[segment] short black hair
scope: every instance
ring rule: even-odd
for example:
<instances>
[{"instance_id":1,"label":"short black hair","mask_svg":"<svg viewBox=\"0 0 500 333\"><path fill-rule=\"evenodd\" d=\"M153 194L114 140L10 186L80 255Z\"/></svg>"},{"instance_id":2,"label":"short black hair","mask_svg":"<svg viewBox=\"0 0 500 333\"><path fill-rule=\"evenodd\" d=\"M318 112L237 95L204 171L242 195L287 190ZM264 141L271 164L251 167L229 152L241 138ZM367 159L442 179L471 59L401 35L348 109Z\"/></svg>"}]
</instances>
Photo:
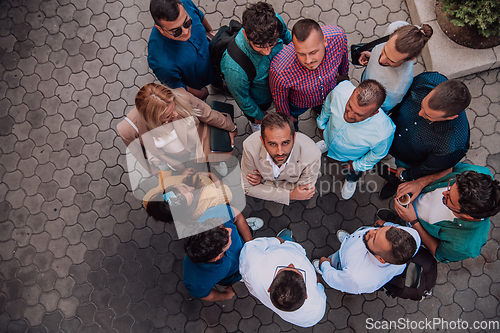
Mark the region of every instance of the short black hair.
<instances>
[{"instance_id":1,"label":"short black hair","mask_svg":"<svg viewBox=\"0 0 500 333\"><path fill-rule=\"evenodd\" d=\"M460 213L466 214L475 219L480 219L496 215L500 210L500 185L499 181L492 179L489 175L475 172L476 171L467 171L456 176L456 183L458 188L459 198L458 202L460 206Z\"/></svg>"},{"instance_id":2,"label":"short black hair","mask_svg":"<svg viewBox=\"0 0 500 333\"><path fill-rule=\"evenodd\" d=\"M158 192L155 196L151 197L145 206L146 211L149 216L153 217L156 221L171 224L175 221L174 220L170 208L169 204L164 200L163 196L163 192ZM171 189L176 195L181 194L176 187Z\"/></svg>"},{"instance_id":3,"label":"short black hair","mask_svg":"<svg viewBox=\"0 0 500 333\"><path fill-rule=\"evenodd\" d=\"M383 85L377 81L372 79L368 79L361 82L356 89L357 93L357 102L359 106L367 106L375 103L378 109L384 102L386 98L386 91Z\"/></svg>"},{"instance_id":4,"label":"short black hair","mask_svg":"<svg viewBox=\"0 0 500 333\"><path fill-rule=\"evenodd\" d=\"M444 112L446 117L457 115L467 108L471 101L471 95L469 90L465 84L458 80L453 79L441 83L432 90L434 92L428 101L428 106L433 110Z\"/></svg>"},{"instance_id":5,"label":"short black hair","mask_svg":"<svg viewBox=\"0 0 500 333\"><path fill-rule=\"evenodd\" d=\"M294 36L298 41L302 42L306 40L310 35L313 30L317 31L322 39L324 35L321 29L321 28L317 22L311 19L300 19L294 26L292 30L292 36Z\"/></svg>"},{"instance_id":6,"label":"short black hair","mask_svg":"<svg viewBox=\"0 0 500 333\"><path fill-rule=\"evenodd\" d=\"M249 5L247 9L243 12L242 23L247 39L258 47L265 47L275 44L278 40L280 33L278 30L278 19L276 16L272 5L264 2L257 2L257 3Z\"/></svg>"},{"instance_id":7,"label":"short black hair","mask_svg":"<svg viewBox=\"0 0 500 333\"><path fill-rule=\"evenodd\" d=\"M160 21L162 20L171 21L176 21L180 14L179 5L183 6L180 0L151 0L150 5L150 11L153 19L157 25L160 25Z\"/></svg>"},{"instance_id":8,"label":"short black hair","mask_svg":"<svg viewBox=\"0 0 500 333\"><path fill-rule=\"evenodd\" d=\"M186 238L184 248L187 256L192 262L197 263L208 262L221 254L224 248L229 243L229 233L226 228L222 225L222 220L219 218L212 218L204 221L202 224L206 226L208 224L215 225L217 226L213 228Z\"/></svg>"},{"instance_id":9,"label":"short black hair","mask_svg":"<svg viewBox=\"0 0 500 333\"><path fill-rule=\"evenodd\" d=\"M387 240L391 243L392 248L389 254L389 258L383 258L386 262L397 265L401 265L409 262L415 253L417 249L417 245L415 240L413 236L408 232L400 228L392 227L387 230L386 235Z\"/></svg>"},{"instance_id":10,"label":"short black hair","mask_svg":"<svg viewBox=\"0 0 500 333\"><path fill-rule=\"evenodd\" d=\"M304 303L307 295L305 282L303 277L297 272L286 270L278 273L271 284L269 291L271 300L273 305L280 310L290 312L298 310Z\"/></svg>"},{"instance_id":11,"label":"short black hair","mask_svg":"<svg viewBox=\"0 0 500 333\"><path fill-rule=\"evenodd\" d=\"M293 138L295 134L295 129L291 120L289 116L283 113L277 112L269 112L263 117L261 125L261 135L264 140L265 138L265 130L268 128L272 130L274 127L285 128L287 125L290 129Z\"/></svg>"}]
</instances>

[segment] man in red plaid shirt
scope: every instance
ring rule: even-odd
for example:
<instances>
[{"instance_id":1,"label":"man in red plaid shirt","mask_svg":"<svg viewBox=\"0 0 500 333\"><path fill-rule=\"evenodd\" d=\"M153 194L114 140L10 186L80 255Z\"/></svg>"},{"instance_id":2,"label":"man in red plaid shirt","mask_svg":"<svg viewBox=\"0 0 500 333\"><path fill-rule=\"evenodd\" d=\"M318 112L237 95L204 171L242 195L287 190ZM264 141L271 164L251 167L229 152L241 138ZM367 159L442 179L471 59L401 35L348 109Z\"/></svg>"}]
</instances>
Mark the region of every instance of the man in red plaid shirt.
<instances>
[{"instance_id":1,"label":"man in red plaid shirt","mask_svg":"<svg viewBox=\"0 0 500 333\"><path fill-rule=\"evenodd\" d=\"M310 19L302 19L295 24L292 31L292 42L275 56L271 64L269 73L270 81L270 86L277 112L282 112L292 117L297 131L298 127L298 117L310 108L312 108L319 113L326 97L336 86L338 77L347 77L349 64L348 57L347 37L345 33L340 27L327 25L321 28L318 23Z\"/></svg>"}]
</instances>

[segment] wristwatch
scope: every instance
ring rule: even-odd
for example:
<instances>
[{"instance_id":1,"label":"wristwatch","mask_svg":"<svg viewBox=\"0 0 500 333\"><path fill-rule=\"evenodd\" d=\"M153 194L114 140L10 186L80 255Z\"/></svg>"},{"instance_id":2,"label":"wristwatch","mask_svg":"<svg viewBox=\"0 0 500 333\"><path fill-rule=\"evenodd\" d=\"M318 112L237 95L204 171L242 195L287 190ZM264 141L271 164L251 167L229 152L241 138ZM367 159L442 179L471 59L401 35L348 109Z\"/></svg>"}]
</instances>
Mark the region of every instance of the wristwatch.
<instances>
[{"instance_id":1,"label":"wristwatch","mask_svg":"<svg viewBox=\"0 0 500 333\"><path fill-rule=\"evenodd\" d=\"M419 222L418 218L414 220L409 222L406 222L406 226L410 228L413 228L414 225Z\"/></svg>"},{"instance_id":2,"label":"wristwatch","mask_svg":"<svg viewBox=\"0 0 500 333\"><path fill-rule=\"evenodd\" d=\"M231 132L232 133L236 131L237 130L237 126L235 123L235 126L233 130L229 132Z\"/></svg>"}]
</instances>

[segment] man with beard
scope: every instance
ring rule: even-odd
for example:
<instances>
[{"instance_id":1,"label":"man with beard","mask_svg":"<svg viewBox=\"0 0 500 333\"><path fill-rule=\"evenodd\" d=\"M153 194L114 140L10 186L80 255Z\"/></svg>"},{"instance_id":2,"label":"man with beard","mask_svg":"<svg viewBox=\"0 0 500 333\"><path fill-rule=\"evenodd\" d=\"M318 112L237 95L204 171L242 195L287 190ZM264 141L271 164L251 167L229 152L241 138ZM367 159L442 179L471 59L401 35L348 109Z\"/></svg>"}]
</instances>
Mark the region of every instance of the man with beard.
<instances>
[{"instance_id":1,"label":"man with beard","mask_svg":"<svg viewBox=\"0 0 500 333\"><path fill-rule=\"evenodd\" d=\"M316 270L329 286L340 291L353 294L370 293L379 289L397 275L403 272L407 264L415 254L420 246L421 240L419 234L413 229L386 222L382 227L362 227L350 234L342 230L337 230L337 236L341 244L340 249L328 258L324 257L313 261ZM379 225L384 221L378 220L375 224Z\"/></svg>"},{"instance_id":2,"label":"man with beard","mask_svg":"<svg viewBox=\"0 0 500 333\"><path fill-rule=\"evenodd\" d=\"M420 53L433 33L432 27L427 24L423 24L419 27L410 24L404 21L396 21L388 26L385 36L390 35L389 40L374 47L371 52L367 51L362 52L358 62L362 65L366 67L361 77L362 81L369 79L373 79L379 82L386 88L387 96L385 102L381 107L383 111L387 113L398 104L402 100L412 83L414 75L413 68L413 61Z\"/></svg>"},{"instance_id":3,"label":"man with beard","mask_svg":"<svg viewBox=\"0 0 500 333\"><path fill-rule=\"evenodd\" d=\"M385 89L380 83L374 80L365 80L356 88L351 82L346 80L337 85L333 91L326 98L323 109L317 120L318 127L323 135L324 139L316 144L322 153L327 152L329 157L344 164L345 181L341 193L343 199L347 200L351 198L356 190L357 182L365 170L372 169L374 165L387 155L393 139L395 130L395 125L387 115L379 109L386 97Z\"/></svg>"},{"instance_id":4,"label":"man with beard","mask_svg":"<svg viewBox=\"0 0 500 333\"><path fill-rule=\"evenodd\" d=\"M313 141L303 133L295 133L294 126L287 115L280 113L273 112L268 114L262 119L261 132L255 132L244 141L241 167L243 186L246 194L253 197L289 205L290 200L308 200L314 195L316 182L320 166L321 153Z\"/></svg>"},{"instance_id":5,"label":"man with beard","mask_svg":"<svg viewBox=\"0 0 500 333\"><path fill-rule=\"evenodd\" d=\"M345 32L340 27L328 25L320 27L318 23L310 19L301 19L294 26L292 30L292 42L285 47L273 58L269 71L269 81L271 91L277 112L282 112L292 117L296 131L298 131L298 117L312 107L317 112L321 112L321 107L326 97L335 87L337 83L347 78L349 65L348 56L347 37Z\"/></svg>"},{"instance_id":6,"label":"man with beard","mask_svg":"<svg viewBox=\"0 0 500 333\"><path fill-rule=\"evenodd\" d=\"M441 262L454 262L477 257L481 252L481 248L487 243L490 226L490 218L496 215L500 210L500 182L494 179L488 167L459 163L452 168L437 174L440 178L433 182L431 177L422 177L417 181L425 186L421 191L417 188L413 189L407 182L399 186L394 205L396 212L386 209L382 209L377 212L377 217L382 220L410 226L419 233L423 243L432 254ZM411 193L415 199L411 204L403 206L396 200L407 193Z\"/></svg>"}]
</instances>

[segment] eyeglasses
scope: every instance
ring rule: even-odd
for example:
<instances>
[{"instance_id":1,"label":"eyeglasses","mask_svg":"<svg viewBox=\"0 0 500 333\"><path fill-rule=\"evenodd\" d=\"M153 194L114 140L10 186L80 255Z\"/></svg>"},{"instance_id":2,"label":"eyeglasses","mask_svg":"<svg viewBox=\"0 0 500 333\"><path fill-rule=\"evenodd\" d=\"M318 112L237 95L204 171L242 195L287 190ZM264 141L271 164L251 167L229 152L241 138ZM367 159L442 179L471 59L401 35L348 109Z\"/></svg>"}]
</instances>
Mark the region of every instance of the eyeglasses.
<instances>
[{"instance_id":1,"label":"eyeglasses","mask_svg":"<svg viewBox=\"0 0 500 333\"><path fill-rule=\"evenodd\" d=\"M448 192L446 196L447 196L447 200L449 200L450 204L453 206L458 207L456 206L461 207L458 205L456 205L452 202L450 192L451 188L455 182L455 179L451 178L452 179L449 179L447 187L447 192ZM451 211L455 213L460 214L460 212L452 209L449 207L447 208L451 210ZM452 182L453 180L453 184Z\"/></svg>"},{"instance_id":2,"label":"eyeglasses","mask_svg":"<svg viewBox=\"0 0 500 333\"><path fill-rule=\"evenodd\" d=\"M294 268L287 266L277 266L274 274L273 279L273 281L280 270L288 268L290 270L294 270L299 271L302 275L304 279L305 285L306 283L306 271L300 268L292 267Z\"/></svg>"},{"instance_id":3,"label":"eyeglasses","mask_svg":"<svg viewBox=\"0 0 500 333\"><path fill-rule=\"evenodd\" d=\"M182 34L182 28L187 29L192 25L192 19L188 16L184 22L181 27L179 27L169 30L173 37L177 38L178 37Z\"/></svg>"}]
</instances>

